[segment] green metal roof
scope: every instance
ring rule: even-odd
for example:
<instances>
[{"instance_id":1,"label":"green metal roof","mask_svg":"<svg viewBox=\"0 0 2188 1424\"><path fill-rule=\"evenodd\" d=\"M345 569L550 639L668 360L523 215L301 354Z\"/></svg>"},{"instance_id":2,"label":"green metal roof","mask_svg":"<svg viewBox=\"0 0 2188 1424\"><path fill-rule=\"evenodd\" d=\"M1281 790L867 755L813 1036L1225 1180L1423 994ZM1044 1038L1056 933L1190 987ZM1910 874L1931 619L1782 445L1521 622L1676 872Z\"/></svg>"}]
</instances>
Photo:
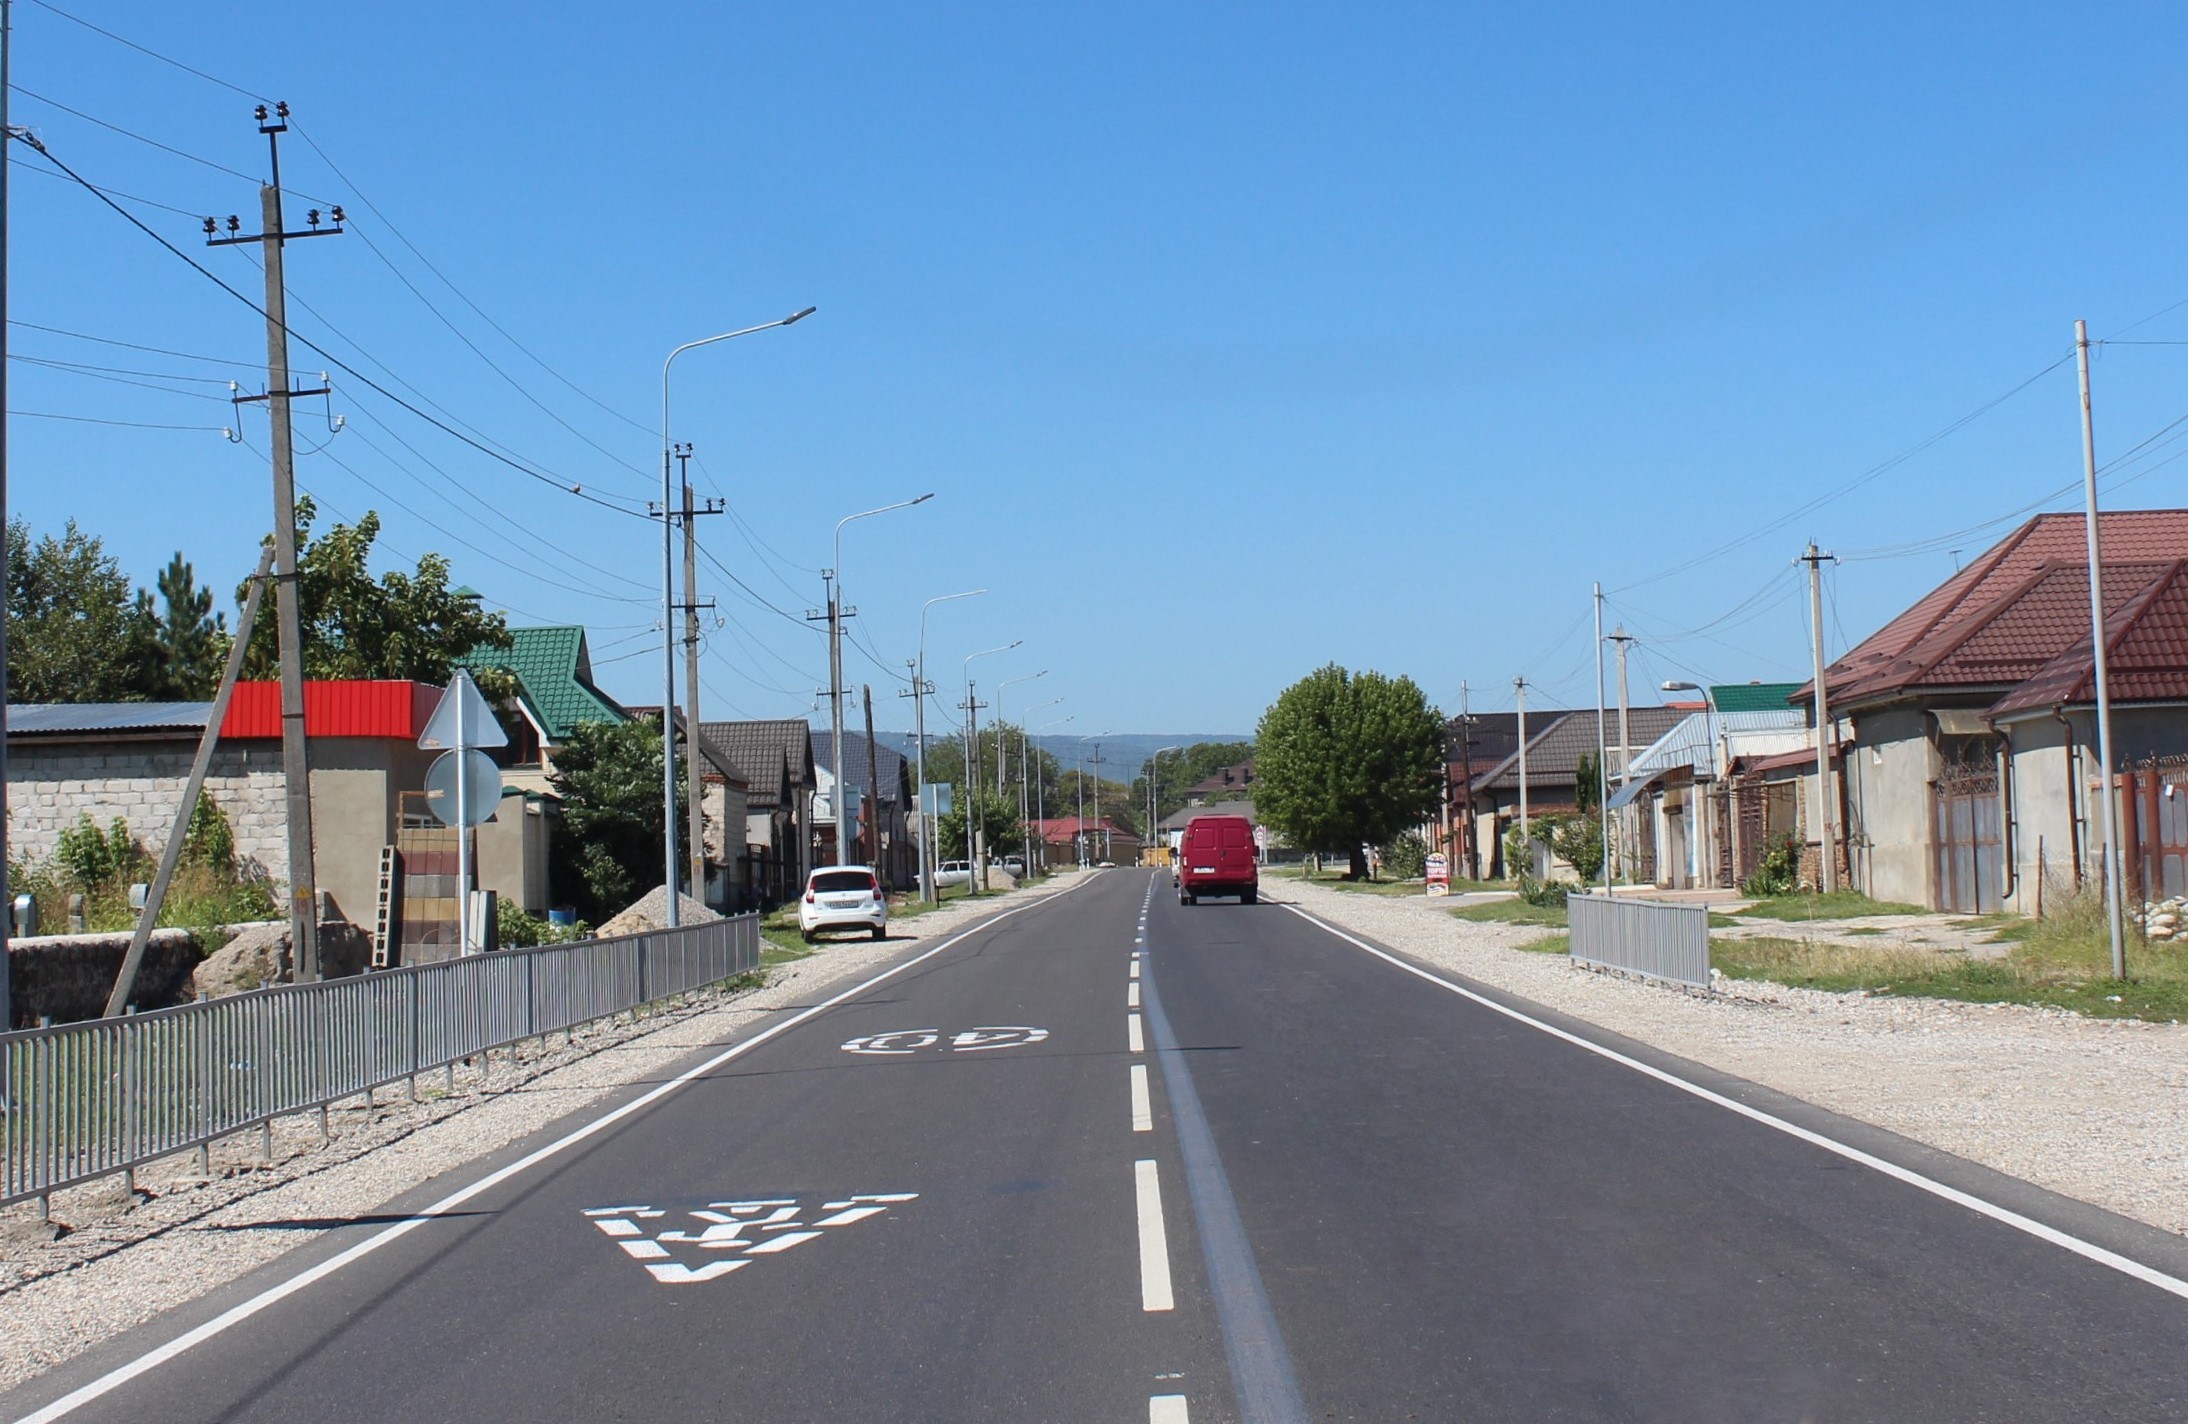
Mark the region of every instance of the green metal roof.
<instances>
[{"instance_id":1,"label":"green metal roof","mask_svg":"<svg viewBox=\"0 0 2188 1424\"><path fill-rule=\"evenodd\" d=\"M592 685L584 627L571 625L509 629L513 644L509 650L478 649L460 660L466 667L504 667L516 675L526 707L543 728L550 743L561 743L578 723L596 721L623 722L628 716Z\"/></svg>"},{"instance_id":2,"label":"green metal roof","mask_svg":"<svg viewBox=\"0 0 2188 1424\"><path fill-rule=\"evenodd\" d=\"M1805 684L1795 682L1778 683L1755 683L1712 686L1711 697L1718 712L1781 711L1790 710L1792 698Z\"/></svg>"}]
</instances>

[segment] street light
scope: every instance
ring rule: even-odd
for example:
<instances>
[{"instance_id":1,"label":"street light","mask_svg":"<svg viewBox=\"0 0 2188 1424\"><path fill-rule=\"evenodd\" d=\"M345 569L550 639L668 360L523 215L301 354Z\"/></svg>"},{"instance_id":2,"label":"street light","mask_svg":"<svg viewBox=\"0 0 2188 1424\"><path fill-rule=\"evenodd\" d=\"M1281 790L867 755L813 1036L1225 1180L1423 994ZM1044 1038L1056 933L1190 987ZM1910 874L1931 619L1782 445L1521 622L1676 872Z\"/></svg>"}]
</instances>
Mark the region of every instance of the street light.
<instances>
[{"instance_id":1,"label":"street light","mask_svg":"<svg viewBox=\"0 0 2188 1424\"><path fill-rule=\"evenodd\" d=\"M1047 675L1048 669L1004 680L997 684L995 709L996 715L994 720L998 733L998 765L996 788L1000 794L1007 779L1005 768L1005 751L1001 728L1005 720L1002 695L1003 690L1014 683L1038 679Z\"/></svg>"},{"instance_id":2,"label":"street light","mask_svg":"<svg viewBox=\"0 0 2188 1424\"><path fill-rule=\"evenodd\" d=\"M1030 874L1033 861L1030 831L1032 804L1029 780L1031 767L1028 726L1021 722L1021 754L1019 808L1019 818L1025 854L1025 869ZM1067 699L1061 696L1029 706L1023 715L1029 719L1034 712L1060 704Z\"/></svg>"},{"instance_id":3,"label":"street light","mask_svg":"<svg viewBox=\"0 0 2188 1424\"><path fill-rule=\"evenodd\" d=\"M1708 686L1690 681L1666 680L1661 685L1661 690L1667 692L1694 691L1702 693L1705 707L1705 736L1707 740L1710 762L1710 780L1714 785L1718 780L1719 758L1714 698ZM1692 837L1692 843L1697 879L1701 878L1701 850L1700 835ZM1697 805L1696 831L1703 829L1699 801ZM1707 878L1714 881L1715 873L1713 867Z\"/></svg>"},{"instance_id":4,"label":"street light","mask_svg":"<svg viewBox=\"0 0 2188 1424\"><path fill-rule=\"evenodd\" d=\"M1113 729L1106 729L1101 732L1081 736L1077 739L1082 744L1077 791L1079 803L1078 816L1079 864L1083 868L1087 865L1085 804L1086 762L1082 745L1089 740L1095 741L1094 765L1095 769L1095 807L1096 819L1100 819L1099 752L1101 739L1112 734Z\"/></svg>"},{"instance_id":5,"label":"street light","mask_svg":"<svg viewBox=\"0 0 2188 1424\"><path fill-rule=\"evenodd\" d=\"M932 689L924 675L924 641L927 613L935 604L984 595L988 590L978 589L927 599L921 609L919 638L914 666L915 736L919 795L923 804L920 813L920 873L922 900L927 903L936 903L936 892L933 882L932 834L927 824L925 806L930 800L925 764L924 701Z\"/></svg>"},{"instance_id":6,"label":"street light","mask_svg":"<svg viewBox=\"0 0 2188 1424\"><path fill-rule=\"evenodd\" d=\"M980 651L965 657L961 671L964 685L967 736L965 758L968 792L967 810L968 858L972 863L968 883L968 897L974 897L985 888L985 839L976 805L980 753L977 744L977 709L974 702L974 686L969 674L969 663L975 659L1013 650L1022 645L1023 639L1018 639L1007 645Z\"/></svg>"},{"instance_id":7,"label":"street light","mask_svg":"<svg viewBox=\"0 0 2188 1424\"><path fill-rule=\"evenodd\" d=\"M834 563L824 574L828 600L827 614L829 635L831 724L831 743L834 779L833 811L836 828L836 864L849 864L849 819L846 814L849 780L843 757L841 634L842 615L840 566L842 530L848 523L924 503L934 496L930 491L908 500L847 516L837 522L834 532ZM869 746L870 765L874 753Z\"/></svg>"},{"instance_id":8,"label":"street light","mask_svg":"<svg viewBox=\"0 0 2188 1424\"><path fill-rule=\"evenodd\" d=\"M818 310L810 306L787 317L679 345L669 353L662 364L662 542L663 672L662 720L666 926L672 929L680 925L680 910L676 813L675 716L675 633L673 575L672 448L670 437L670 374L675 359L686 351L766 330L793 325ZM701 787L695 783L693 795L702 795ZM700 731L694 726L689 733L696 739ZM694 889L703 896L703 885Z\"/></svg>"},{"instance_id":9,"label":"street light","mask_svg":"<svg viewBox=\"0 0 2188 1424\"><path fill-rule=\"evenodd\" d=\"M1034 819L1045 826L1045 780L1036 785L1036 806ZM1035 734L1053 727L1067 724L1076 720L1075 713L1043 724L1038 728L1032 729ZM1044 830L1042 841L1042 869L1046 869L1047 843ZM1027 759L1022 754L1022 762Z\"/></svg>"}]
</instances>

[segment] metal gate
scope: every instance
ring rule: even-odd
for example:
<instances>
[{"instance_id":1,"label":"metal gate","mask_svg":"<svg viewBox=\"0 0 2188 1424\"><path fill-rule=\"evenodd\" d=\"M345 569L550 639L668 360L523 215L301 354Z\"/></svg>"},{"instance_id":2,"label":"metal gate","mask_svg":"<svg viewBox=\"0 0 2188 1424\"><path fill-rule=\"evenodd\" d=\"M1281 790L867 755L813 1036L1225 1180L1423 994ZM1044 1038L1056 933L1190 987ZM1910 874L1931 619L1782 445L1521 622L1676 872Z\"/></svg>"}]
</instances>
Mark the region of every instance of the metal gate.
<instances>
[{"instance_id":1,"label":"metal gate","mask_svg":"<svg viewBox=\"0 0 2188 1424\"><path fill-rule=\"evenodd\" d=\"M2130 894L2148 902L2188 893L2188 759L2171 758L2125 769L2117 778L2118 793L2122 798L2123 864Z\"/></svg>"},{"instance_id":2,"label":"metal gate","mask_svg":"<svg viewBox=\"0 0 2188 1424\"><path fill-rule=\"evenodd\" d=\"M2002 909L2002 838L1998 772L1990 765L1948 765L1932 785L1935 909L1960 913L1991 913Z\"/></svg>"}]
</instances>

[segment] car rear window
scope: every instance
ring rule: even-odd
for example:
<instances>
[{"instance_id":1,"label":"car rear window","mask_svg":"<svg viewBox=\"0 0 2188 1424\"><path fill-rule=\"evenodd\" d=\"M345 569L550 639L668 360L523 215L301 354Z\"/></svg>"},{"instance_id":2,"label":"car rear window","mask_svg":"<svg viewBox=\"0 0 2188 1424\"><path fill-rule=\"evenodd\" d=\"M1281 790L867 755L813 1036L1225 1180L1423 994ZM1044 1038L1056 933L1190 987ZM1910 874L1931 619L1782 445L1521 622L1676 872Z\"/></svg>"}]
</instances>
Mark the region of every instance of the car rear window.
<instances>
[{"instance_id":1,"label":"car rear window","mask_svg":"<svg viewBox=\"0 0 2188 1424\"><path fill-rule=\"evenodd\" d=\"M865 892L875 889L873 876L865 871L841 871L818 874L813 878L813 890L822 893Z\"/></svg>"}]
</instances>

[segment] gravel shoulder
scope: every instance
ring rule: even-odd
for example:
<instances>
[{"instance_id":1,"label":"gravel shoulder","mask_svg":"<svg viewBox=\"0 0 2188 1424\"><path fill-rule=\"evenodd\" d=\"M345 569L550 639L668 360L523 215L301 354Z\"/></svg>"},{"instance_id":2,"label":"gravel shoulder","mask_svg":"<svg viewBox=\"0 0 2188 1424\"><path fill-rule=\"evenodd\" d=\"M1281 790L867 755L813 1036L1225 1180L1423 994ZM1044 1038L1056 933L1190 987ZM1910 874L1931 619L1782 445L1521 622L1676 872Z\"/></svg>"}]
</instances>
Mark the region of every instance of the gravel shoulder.
<instances>
[{"instance_id":1,"label":"gravel shoulder","mask_svg":"<svg viewBox=\"0 0 2188 1424\"><path fill-rule=\"evenodd\" d=\"M1752 981L1722 981L1719 993L1703 996L1576 968L1564 956L1524 952L1517 947L1544 936L1541 929L1462 921L1428 900L1359 895L1311 883L1264 881L1263 899L1286 902L1430 963L1662 1049L2176 1234L2188 1234L2188 1026L2088 1018L2058 1009L1830 993Z\"/></svg>"},{"instance_id":2,"label":"gravel shoulder","mask_svg":"<svg viewBox=\"0 0 2188 1424\"><path fill-rule=\"evenodd\" d=\"M458 1066L451 1093L439 1074L420 1079L420 1102L409 1101L402 1085L381 1090L371 1107L355 1098L329 1110L330 1137L322 1141L315 1115L280 1119L274 1126L272 1161L263 1161L256 1131L214 1145L205 1175L189 1153L140 1168L134 1197L117 1178L55 1194L51 1214L63 1232L54 1240L27 1203L0 1211L0 1391L13 1387L137 1325L229 1282L447 1173L659 1074L702 1050L724 1046L772 1016L801 1008L992 913L1062 893L1085 877L1069 871L1028 889L946 907L892 924L889 941L825 941L812 956L772 967L763 988L707 991L578 1030L570 1044L558 1036L492 1054L490 1064Z\"/></svg>"}]
</instances>

